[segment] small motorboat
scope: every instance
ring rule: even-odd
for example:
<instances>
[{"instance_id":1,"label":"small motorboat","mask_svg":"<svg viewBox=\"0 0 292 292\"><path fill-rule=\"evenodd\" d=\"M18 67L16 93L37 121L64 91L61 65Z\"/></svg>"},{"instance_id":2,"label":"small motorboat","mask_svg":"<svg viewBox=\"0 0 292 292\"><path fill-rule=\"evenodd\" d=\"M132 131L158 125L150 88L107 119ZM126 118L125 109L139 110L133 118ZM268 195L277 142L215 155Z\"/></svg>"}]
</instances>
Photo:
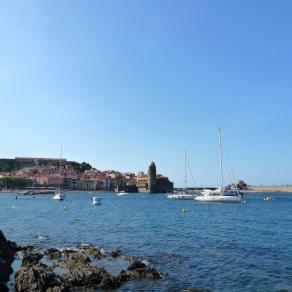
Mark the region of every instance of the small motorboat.
<instances>
[{"instance_id":1,"label":"small motorboat","mask_svg":"<svg viewBox=\"0 0 292 292\"><path fill-rule=\"evenodd\" d=\"M101 198L99 197L93 197L92 202L93 205L100 205L101 203Z\"/></svg>"},{"instance_id":2,"label":"small motorboat","mask_svg":"<svg viewBox=\"0 0 292 292\"><path fill-rule=\"evenodd\" d=\"M268 201L274 199L270 196L267 196L263 198L265 199L263 200Z\"/></svg>"},{"instance_id":3,"label":"small motorboat","mask_svg":"<svg viewBox=\"0 0 292 292\"><path fill-rule=\"evenodd\" d=\"M116 194L119 196L127 195L130 193L123 191L119 192Z\"/></svg>"},{"instance_id":4,"label":"small motorboat","mask_svg":"<svg viewBox=\"0 0 292 292\"><path fill-rule=\"evenodd\" d=\"M55 200L57 200L62 201L66 199L66 194L63 192L59 191L56 193L55 194L52 199Z\"/></svg>"}]
</instances>

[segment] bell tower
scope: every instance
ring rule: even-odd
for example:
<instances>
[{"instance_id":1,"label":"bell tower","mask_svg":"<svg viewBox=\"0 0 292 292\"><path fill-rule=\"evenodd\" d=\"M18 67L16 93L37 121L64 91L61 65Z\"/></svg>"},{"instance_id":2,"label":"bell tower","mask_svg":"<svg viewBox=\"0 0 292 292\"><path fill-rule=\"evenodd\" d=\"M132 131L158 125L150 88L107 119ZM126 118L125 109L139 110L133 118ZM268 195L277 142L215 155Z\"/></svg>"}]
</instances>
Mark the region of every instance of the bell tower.
<instances>
[{"instance_id":1,"label":"bell tower","mask_svg":"<svg viewBox=\"0 0 292 292\"><path fill-rule=\"evenodd\" d=\"M154 162L152 162L149 167L148 172L148 192L151 193L155 193L156 191L156 166Z\"/></svg>"}]
</instances>

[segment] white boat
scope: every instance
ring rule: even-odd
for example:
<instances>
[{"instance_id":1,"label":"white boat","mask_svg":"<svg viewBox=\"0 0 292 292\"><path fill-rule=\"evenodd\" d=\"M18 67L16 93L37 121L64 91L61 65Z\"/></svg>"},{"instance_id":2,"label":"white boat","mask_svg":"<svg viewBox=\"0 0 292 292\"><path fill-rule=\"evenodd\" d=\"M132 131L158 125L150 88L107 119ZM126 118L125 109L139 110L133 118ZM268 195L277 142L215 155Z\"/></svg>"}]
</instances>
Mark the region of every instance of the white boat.
<instances>
[{"instance_id":1,"label":"white boat","mask_svg":"<svg viewBox=\"0 0 292 292\"><path fill-rule=\"evenodd\" d=\"M179 192L175 192L167 195L168 200L169 199L182 200L193 200L197 193L195 195L194 193L192 194L187 191L187 154L185 149L184 156L184 164L185 182L185 187L183 191Z\"/></svg>"},{"instance_id":2,"label":"white boat","mask_svg":"<svg viewBox=\"0 0 292 292\"><path fill-rule=\"evenodd\" d=\"M53 197L54 200L57 200L62 201L66 199L66 194L64 192L58 191Z\"/></svg>"},{"instance_id":3,"label":"white boat","mask_svg":"<svg viewBox=\"0 0 292 292\"><path fill-rule=\"evenodd\" d=\"M101 198L99 197L93 197L92 202L93 205L100 205L101 203Z\"/></svg>"},{"instance_id":4,"label":"white boat","mask_svg":"<svg viewBox=\"0 0 292 292\"><path fill-rule=\"evenodd\" d=\"M202 193L194 198L196 201L203 202L215 202L234 203L240 203L242 198L242 196L240 192L235 192L233 193L229 191L221 190L221 188L220 188L213 191L211 190L203 190Z\"/></svg>"},{"instance_id":5,"label":"white boat","mask_svg":"<svg viewBox=\"0 0 292 292\"><path fill-rule=\"evenodd\" d=\"M228 189L223 186L224 182L223 175L223 157L222 142L221 131L219 127L218 132L219 137L220 159L220 167L221 183L221 187L215 190L203 190L200 195L197 196L193 199L200 202L212 202L233 203L240 203L242 199L242 194L236 187L235 178L234 181L234 187Z\"/></svg>"},{"instance_id":6,"label":"white boat","mask_svg":"<svg viewBox=\"0 0 292 292\"><path fill-rule=\"evenodd\" d=\"M174 193L167 195L168 200L169 199L184 200L193 200L195 196L194 194L189 194L185 192L180 192L182 193Z\"/></svg>"},{"instance_id":7,"label":"white boat","mask_svg":"<svg viewBox=\"0 0 292 292\"><path fill-rule=\"evenodd\" d=\"M119 196L127 195L130 193L123 191L119 192L116 194Z\"/></svg>"},{"instance_id":8,"label":"white boat","mask_svg":"<svg viewBox=\"0 0 292 292\"><path fill-rule=\"evenodd\" d=\"M62 145L61 147L60 159L59 170L59 189L55 194L52 199L62 201L66 199L66 193L62 192L61 189L61 169L62 153Z\"/></svg>"}]
</instances>

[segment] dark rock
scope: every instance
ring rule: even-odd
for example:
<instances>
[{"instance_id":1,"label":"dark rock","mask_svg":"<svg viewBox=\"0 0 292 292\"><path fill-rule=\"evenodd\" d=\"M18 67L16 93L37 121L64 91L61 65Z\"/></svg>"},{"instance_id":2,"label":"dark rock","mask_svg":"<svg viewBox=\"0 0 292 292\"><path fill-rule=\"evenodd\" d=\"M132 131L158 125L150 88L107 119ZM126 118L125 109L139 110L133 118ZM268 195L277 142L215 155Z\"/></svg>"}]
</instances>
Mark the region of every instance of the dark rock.
<instances>
[{"instance_id":1,"label":"dark rock","mask_svg":"<svg viewBox=\"0 0 292 292\"><path fill-rule=\"evenodd\" d=\"M7 240L4 235L2 231L0 231L0 282L2 287L6 287L5 282L9 281L9 276L13 271L11 265L14 259L15 250L17 247L15 243ZM5 288L3 288L3 291L6 291Z\"/></svg>"},{"instance_id":2,"label":"dark rock","mask_svg":"<svg viewBox=\"0 0 292 292\"><path fill-rule=\"evenodd\" d=\"M55 259L60 259L62 256L62 252L59 250L55 248L50 248L44 251L44 255L48 257L48 259L52 260Z\"/></svg>"},{"instance_id":3,"label":"dark rock","mask_svg":"<svg viewBox=\"0 0 292 292\"><path fill-rule=\"evenodd\" d=\"M124 270L122 270L118 275L114 277L114 281L116 281L118 283L123 283L121 282L129 281L131 279L131 275L129 274Z\"/></svg>"},{"instance_id":4,"label":"dark rock","mask_svg":"<svg viewBox=\"0 0 292 292\"><path fill-rule=\"evenodd\" d=\"M145 268L146 266L142 261L138 260L134 260L134 261L128 268L128 270L131 270L129 271L141 268Z\"/></svg>"},{"instance_id":5,"label":"dark rock","mask_svg":"<svg viewBox=\"0 0 292 292\"><path fill-rule=\"evenodd\" d=\"M15 253L20 250L20 248L15 242L8 240L7 243L8 241L8 245L10 249L13 253Z\"/></svg>"},{"instance_id":6,"label":"dark rock","mask_svg":"<svg viewBox=\"0 0 292 292\"><path fill-rule=\"evenodd\" d=\"M69 272L66 273L61 276L61 279L64 284L69 287L73 287L94 288L115 288L116 286L115 282L113 281L111 277L104 269L96 267L92 267L88 265L82 265L74 268L70 268Z\"/></svg>"},{"instance_id":7,"label":"dark rock","mask_svg":"<svg viewBox=\"0 0 292 292\"><path fill-rule=\"evenodd\" d=\"M20 245L19 250L24 252L27 251L34 251L34 247L29 245L27 246L21 246Z\"/></svg>"},{"instance_id":8,"label":"dark rock","mask_svg":"<svg viewBox=\"0 0 292 292\"><path fill-rule=\"evenodd\" d=\"M103 255L100 250L90 245L86 244L85 244L83 245L82 246L82 250L83 250L87 253L92 256L96 259L100 259L104 256Z\"/></svg>"},{"instance_id":9,"label":"dark rock","mask_svg":"<svg viewBox=\"0 0 292 292\"><path fill-rule=\"evenodd\" d=\"M76 251L65 252L65 260L60 262L59 265L60 267L65 268L73 269L74 268L78 268L79 266L83 266L89 264L87 263L91 262L90 258L82 252L80 251L74 250Z\"/></svg>"},{"instance_id":10,"label":"dark rock","mask_svg":"<svg viewBox=\"0 0 292 292\"><path fill-rule=\"evenodd\" d=\"M23 266L20 270L15 273L15 278L14 291L19 292L29 292L46 291L57 292L66 291L60 280L58 276L56 276L52 270L52 268L45 265L41 263L38 263L33 265L27 266Z\"/></svg>"},{"instance_id":11,"label":"dark rock","mask_svg":"<svg viewBox=\"0 0 292 292\"><path fill-rule=\"evenodd\" d=\"M149 266L148 266L140 260L135 260L128 268L129 271L131 271L130 275L130 279L132 280L139 279L147 279L151 280L160 279L161 277L160 273L154 268Z\"/></svg>"},{"instance_id":12,"label":"dark rock","mask_svg":"<svg viewBox=\"0 0 292 292\"><path fill-rule=\"evenodd\" d=\"M39 262L39 261L43 256L42 254L33 252L34 251L26 250L28 251L24 252L22 260L22 267L25 266L33 265Z\"/></svg>"},{"instance_id":13,"label":"dark rock","mask_svg":"<svg viewBox=\"0 0 292 292\"><path fill-rule=\"evenodd\" d=\"M0 291L3 292L9 291L9 290L5 283L4 282L0 282Z\"/></svg>"},{"instance_id":14,"label":"dark rock","mask_svg":"<svg viewBox=\"0 0 292 292\"><path fill-rule=\"evenodd\" d=\"M155 268L150 267L146 267L144 268L140 268L133 270L130 274L130 276L131 280L142 279L147 279L152 280L161 279L161 275L160 274Z\"/></svg>"},{"instance_id":15,"label":"dark rock","mask_svg":"<svg viewBox=\"0 0 292 292\"><path fill-rule=\"evenodd\" d=\"M118 249L119 250L115 250L111 252L111 256L114 257L119 257L122 253L122 251Z\"/></svg>"}]
</instances>

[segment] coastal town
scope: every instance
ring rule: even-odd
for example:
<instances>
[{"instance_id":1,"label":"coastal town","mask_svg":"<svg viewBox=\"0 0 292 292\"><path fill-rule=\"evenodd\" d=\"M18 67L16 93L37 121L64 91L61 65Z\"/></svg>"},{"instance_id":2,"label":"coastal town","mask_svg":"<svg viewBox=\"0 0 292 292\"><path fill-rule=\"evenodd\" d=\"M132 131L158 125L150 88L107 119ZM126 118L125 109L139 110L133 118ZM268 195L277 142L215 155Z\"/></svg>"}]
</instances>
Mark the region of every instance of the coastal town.
<instances>
[{"instance_id":1,"label":"coastal town","mask_svg":"<svg viewBox=\"0 0 292 292\"><path fill-rule=\"evenodd\" d=\"M51 158L17 157L14 159L0 159L0 189L9 190L7 189L16 189L32 190L36 189L43 190L52 190L60 187L67 190L98 191L121 191L132 192L155 193L164 193L173 191L173 183L165 176L156 173L156 166L154 162L151 163L146 173L142 171L137 173L129 172L124 173L114 170L99 170L84 162L82 164L72 161L68 161L65 159Z\"/></svg>"}]
</instances>

